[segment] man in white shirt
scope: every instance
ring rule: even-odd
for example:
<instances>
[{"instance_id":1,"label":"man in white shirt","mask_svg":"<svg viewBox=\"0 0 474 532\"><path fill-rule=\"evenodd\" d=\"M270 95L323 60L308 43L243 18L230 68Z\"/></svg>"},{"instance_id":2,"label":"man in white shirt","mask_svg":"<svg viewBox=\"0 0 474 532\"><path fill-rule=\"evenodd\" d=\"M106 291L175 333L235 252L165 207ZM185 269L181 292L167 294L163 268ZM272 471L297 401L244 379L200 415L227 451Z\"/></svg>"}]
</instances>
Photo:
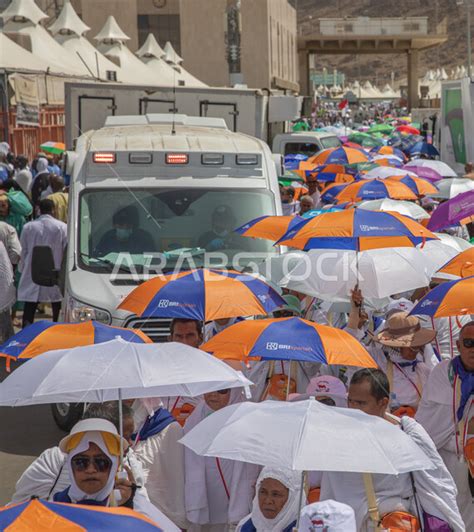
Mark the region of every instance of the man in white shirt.
<instances>
[{"instance_id":1,"label":"man in white shirt","mask_svg":"<svg viewBox=\"0 0 474 532\"><path fill-rule=\"evenodd\" d=\"M51 302L53 311L53 321L58 321L61 304L62 295L58 286L46 287L35 284L32 279L32 254L35 246L49 246L52 250L56 269L60 269L67 241L67 228L66 224L54 218L54 205L51 200L45 199L40 201L39 208L40 216L35 220L26 224L23 229L20 240L22 248L21 259L19 265L21 277L18 289L18 299L25 302L23 314L23 327L34 322L36 308L40 302Z\"/></svg>"},{"instance_id":2,"label":"man in white shirt","mask_svg":"<svg viewBox=\"0 0 474 532\"><path fill-rule=\"evenodd\" d=\"M432 372L425 388L416 417L417 421L424 427L434 442L439 452L456 483L458 491L457 502L466 526L467 530L474 530L474 500L473 496L474 458L472 451L474 436L474 320L462 327L458 343L460 355L451 360L443 360Z\"/></svg>"},{"instance_id":3,"label":"man in white shirt","mask_svg":"<svg viewBox=\"0 0 474 532\"><path fill-rule=\"evenodd\" d=\"M461 532L465 530L456 502L456 489L452 479L430 438L420 425L410 418L406 417L399 419L387 413L390 395L390 387L387 377L381 370L361 369L353 375L348 393L348 406L385 419L389 422L399 425L421 447L435 465L436 469L396 475L371 474L378 513L381 517L394 511L399 511L411 514L421 520L422 516L417 515L420 507L430 515L447 522L454 531ZM321 500L333 499L349 505L354 509L358 532L364 532L375 529L369 509L368 496L362 474L356 473L335 472L323 473L321 485ZM416 489L416 502L414 498L413 484Z\"/></svg>"}]
</instances>

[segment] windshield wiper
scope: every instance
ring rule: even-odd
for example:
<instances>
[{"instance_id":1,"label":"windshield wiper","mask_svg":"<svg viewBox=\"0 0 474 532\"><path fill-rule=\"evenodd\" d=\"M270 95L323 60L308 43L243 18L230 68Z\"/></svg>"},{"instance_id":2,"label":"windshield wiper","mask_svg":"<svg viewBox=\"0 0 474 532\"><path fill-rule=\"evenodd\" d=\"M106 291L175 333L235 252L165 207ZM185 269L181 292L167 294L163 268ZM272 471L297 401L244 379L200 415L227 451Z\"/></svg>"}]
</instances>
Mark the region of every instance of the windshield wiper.
<instances>
[{"instance_id":1,"label":"windshield wiper","mask_svg":"<svg viewBox=\"0 0 474 532\"><path fill-rule=\"evenodd\" d=\"M126 273L134 273L128 266L121 264L119 267L117 264L110 260L99 257L93 257L85 253L81 252L80 253L81 258L85 258L91 261L95 261L101 265L106 266L112 268L107 268L111 271Z\"/></svg>"}]
</instances>

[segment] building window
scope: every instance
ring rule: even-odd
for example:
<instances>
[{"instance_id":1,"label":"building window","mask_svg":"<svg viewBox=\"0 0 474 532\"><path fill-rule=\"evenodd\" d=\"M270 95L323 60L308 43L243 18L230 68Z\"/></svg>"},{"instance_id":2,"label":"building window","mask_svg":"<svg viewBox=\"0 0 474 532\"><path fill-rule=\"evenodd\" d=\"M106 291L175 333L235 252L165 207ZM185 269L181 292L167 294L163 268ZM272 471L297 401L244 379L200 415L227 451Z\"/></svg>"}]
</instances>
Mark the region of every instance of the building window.
<instances>
[{"instance_id":1,"label":"building window","mask_svg":"<svg viewBox=\"0 0 474 532\"><path fill-rule=\"evenodd\" d=\"M181 55L180 26L180 20L179 15L148 15L138 15L137 19L139 46L142 46L149 33L153 33L159 44L163 47L167 41L170 41L173 47L178 54Z\"/></svg>"}]
</instances>

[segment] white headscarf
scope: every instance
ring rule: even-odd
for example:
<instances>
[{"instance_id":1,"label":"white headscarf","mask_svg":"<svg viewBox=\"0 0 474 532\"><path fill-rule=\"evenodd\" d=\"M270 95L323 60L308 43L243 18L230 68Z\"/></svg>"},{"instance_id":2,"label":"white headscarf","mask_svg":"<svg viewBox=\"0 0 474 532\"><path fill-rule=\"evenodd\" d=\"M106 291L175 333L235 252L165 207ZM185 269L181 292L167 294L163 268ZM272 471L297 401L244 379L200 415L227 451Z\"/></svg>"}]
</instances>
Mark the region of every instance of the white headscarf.
<instances>
[{"instance_id":1,"label":"white headscarf","mask_svg":"<svg viewBox=\"0 0 474 532\"><path fill-rule=\"evenodd\" d=\"M257 480L256 493L254 498L251 516L252 522L257 532L281 532L297 519L299 511L299 502L301 487L301 472L269 467L265 467L261 472ZM274 519L269 519L265 518L260 509L258 497L261 482L268 478L275 479L283 484L289 491L288 500L278 514Z\"/></svg>"},{"instance_id":2,"label":"white headscarf","mask_svg":"<svg viewBox=\"0 0 474 532\"><path fill-rule=\"evenodd\" d=\"M113 490L115 482L115 478L118 468L119 460L118 456L114 456L109 452L101 434L99 431L85 432L80 442L67 456L67 466L71 481L71 485L69 489L68 494L73 503L79 503L85 499L99 501L103 501L109 497ZM76 485L72 464L73 457L88 450L91 443L96 444L107 457L111 460L112 464L106 485L98 492L93 494L87 494Z\"/></svg>"},{"instance_id":3,"label":"white headscarf","mask_svg":"<svg viewBox=\"0 0 474 532\"><path fill-rule=\"evenodd\" d=\"M39 157L36 165L37 175L46 172L48 172L48 160L45 158L43 157Z\"/></svg>"}]
</instances>

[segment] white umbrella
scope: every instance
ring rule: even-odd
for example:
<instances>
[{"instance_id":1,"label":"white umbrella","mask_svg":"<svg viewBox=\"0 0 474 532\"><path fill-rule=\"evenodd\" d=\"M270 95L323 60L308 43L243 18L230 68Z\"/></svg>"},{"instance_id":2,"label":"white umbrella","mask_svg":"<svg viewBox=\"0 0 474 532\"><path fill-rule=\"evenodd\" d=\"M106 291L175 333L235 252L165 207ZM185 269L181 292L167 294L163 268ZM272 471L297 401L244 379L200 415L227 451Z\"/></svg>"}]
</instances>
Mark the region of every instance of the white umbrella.
<instances>
[{"instance_id":1,"label":"white umbrella","mask_svg":"<svg viewBox=\"0 0 474 532\"><path fill-rule=\"evenodd\" d=\"M374 211L393 211L412 218L416 220L429 219L430 215L420 206L412 202L399 200L395 200L388 198L383 198L381 199L364 201L358 205L358 208Z\"/></svg>"},{"instance_id":2,"label":"white umbrella","mask_svg":"<svg viewBox=\"0 0 474 532\"><path fill-rule=\"evenodd\" d=\"M456 172L448 165L442 161L439 160L421 159L416 158L409 161L406 166L417 166L426 167L430 168L434 170L444 177L457 177Z\"/></svg>"},{"instance_id":3,"label":"white umbrella","mask_svg":"<svg viewBox=\"0 0 474 532\"><path fill-rule=\"evenodd\" d=\"M363 251L316 249L308 251L309 265L307 260L301 262L279 283L283 287L326 300L335 298L342 298L349 299L351 291L357 283L365 297L378 299L429 285L431 276L438 266L416 248L386 248Z\"/></svg>"},{"instance_id":4,"label":"white umbrella","mask_svg":"<svg viewBox=\"0 0 474 532\"><path fill-rule=\"evenodd\" d=\"M453 258L460 252L452 246L447 244L441 240L431 240L422 245L417 246L421 253L429 259L434 264L439 265L435 271L436 271ZM442 277L447 274L444 274L437 273L432 275L437 278Z\"/></svg>"},{"instance_id":5,"label":"white umbrella","mask_svg":"<svg viewBox=\"0 0 474 532\"><path fill-rule=\"evenodd\" d=\"M179 441L199 455L217 457L263 465L302 471L335 471L398 474L433 468L432 462L410 437L398 427L381 418L369 415L357 410L326 406L315 399L295 402L267 401L260 403L246 402L229 406L208 416Z\"/></svg>"},{"instance_id":6,"label":"white umbrella","mask_svg":"<svg viewBox=\"0 0 474 532\"><path fill-rule=\"evenodd\" d=\"M409 175L413 177L419 177L415 173L405 169L400 169L391 167L383 166L378 166L380 167L373 168L361 177L365 179L376 179L374 178L385 179L394 176L402 175L403 176Z\"/></svg>"},{"instance_id":7,"label":"white umbrella","mask_svg":"<svg viewBox=\"0 0 474 532\"><path fill-rule=\"evenodd\" d=\"M52 351L39 355L20 366L0 384L0 406L16 406L62 402L76 403L85 402L101 402L113 400L180 395L193 396L221 389L246 386L252 384L243 375L221 361L200 350L178 343L154 344L139 344L116 339L105 343Z\"/></svg>"},{"instance_id":8,"label":"white umbrella","mask_svg":"<svg viewBox=\"0 0 474 532\"><path fill-rule=\"evenodd\" d=\"M462 193L467 192L474 189L474 180L466 178L449 178L435 182L439 192L429 195L434 198L450 199Z\"/></svg>"},{"instance_id":9,"label":"white umbrella","mask_svg":"<svg viewBox=\"0 0 474 532\"><path fill-rule=\"evenodd\" d=\"M454 248L458 252L463 251L472 247L472 244L462 238L451 235L444 233L434 233L441 241L443 243Z\"/></svg>"},{"instance_id":10,"label":"white umbrella","mask_svg":"<svg viewBox=\"0 0 474 532\"><path fill-rule=\"evenodd\" d=\"M274 283L278 285L285 275L289 273L301 260L305 260L307 253L303 251L290 251L285 253L271 256L258 264L258 273L262 275L267 281Z\"/></svg>"}]
</instances>

